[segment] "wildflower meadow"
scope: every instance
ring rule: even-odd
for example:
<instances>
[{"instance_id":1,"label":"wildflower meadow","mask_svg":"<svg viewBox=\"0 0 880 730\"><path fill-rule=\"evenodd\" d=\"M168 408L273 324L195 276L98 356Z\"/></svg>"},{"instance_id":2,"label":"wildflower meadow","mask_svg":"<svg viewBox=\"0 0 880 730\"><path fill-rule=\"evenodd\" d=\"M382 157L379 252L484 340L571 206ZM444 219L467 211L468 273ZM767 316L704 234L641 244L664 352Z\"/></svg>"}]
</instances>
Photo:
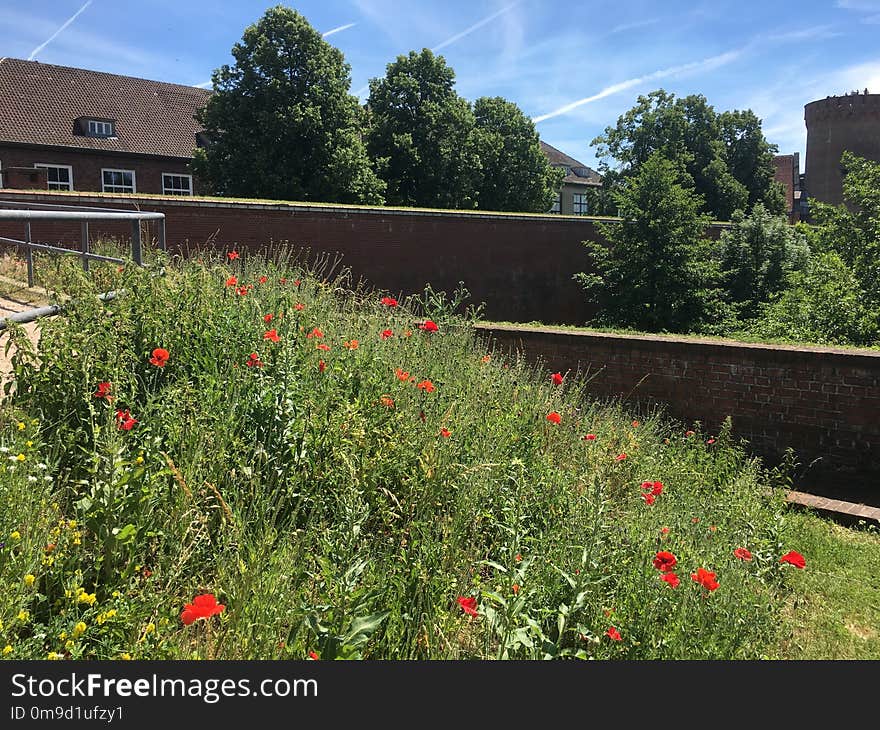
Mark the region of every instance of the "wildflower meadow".
<instances>
[{"instance_id":1,"label":"wildflower meadow","mask_svg":"<svg viewBox=\"0 0 880 730\"><path fill-rule=\"evenodd\" d=\"M61 317L43 320L38 353L14 324L8 335L17 347L0 411L0 655L16 659L747 659L771 656L785 629L781 610L813 559L786 512L783 474L764 467L723 429L718 433L591 397L589 378L579 372L551 373L494 349L474 335L463 292L409 295L367 289L325 263L306 265L293 254L265 256L230 251L196 260L164 257L149 267L96 267L87 275L71 264L63 276L70 301ZM101 302L96 294L113 290L118 295Z\"/></svg>"}]
</instances>

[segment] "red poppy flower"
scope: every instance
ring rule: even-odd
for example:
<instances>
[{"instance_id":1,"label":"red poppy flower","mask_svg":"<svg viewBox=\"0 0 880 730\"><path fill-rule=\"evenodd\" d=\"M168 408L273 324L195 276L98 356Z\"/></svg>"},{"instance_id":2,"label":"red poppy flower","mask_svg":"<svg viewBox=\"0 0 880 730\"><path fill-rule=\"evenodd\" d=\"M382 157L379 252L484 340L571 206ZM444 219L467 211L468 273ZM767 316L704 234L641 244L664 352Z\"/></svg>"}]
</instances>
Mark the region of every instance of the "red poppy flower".
<instances>
[{"instance_id":1,"label":"red poppy flower","mask_svg":"<svg viewBox=\"0 0 880 730\"><path fill-rule=\"evenodd\" d=\"M597 438L596 434L591 433L587 433L583 438L583 440L588 441L593 441Z\"/></svg>"},{"instance_id":2,"label":"red poppy flower","mask_svg":"<svg viewBox=\"0 0 880 730\"><path fill-rule=\"evenodd\" d=\"M117 425L119 430L130 431L138 421L132 417L129 410L125 409L126 410L117 410L116 415Z\"/></svg>"},{"instance_id":3,"label":"red poppy flower","mask_svg":"<svg viewBox=\"0 0 880 730\"><path fill-rule=\"evenodd\" d=\"M640 426L640 422L637 420L633 420L632 423L633 428L636 428Z\"/></svg>"},{"instance_id":4,"label":"red poppy flower","mask_svg":"<svg viewBox=\"0 0 880 730\"><path fill-rule=\"evenodd\" d=\"M512 587L512 592L516 595L517 595L521 587L517 584L513 584Z\"/></svg>"},{"instance_id":5,"label":"red poppy flower","mask_svg":"<svg viewBox=\"0 0 880 730\"><path fill-rule=\"evenodd\" d=\"M476 609L477 603L475 598L471 597L458 597L457 602L465 614L477 617L478 613Z\"/></svg>"},{"instance_id":6,"label":"red poppy flower","mask_svg":"<svg viewBox=\"0 0 880 730\"><path fill-rule=\"evenodd\" d=\"M715 443L717 441L713 438L709 438L706 443L709 445L711 445Z\"/></svg>"},{"instance_id":7,"label":"red poppy flower","mask_svg":"<svg viewBox=\"0 0 880 730\"><path fill-rule=\"evenodd\" d=\"M418 325L418 328L426 332L436 332L439 330L438 325L429 319L423 323Z\"/></svg>"},{"instance_id":8,"label":"red poppy flower","mask_svg":"<svg viewBox=\"0 0 880 730\"><path fill-rule=\"evenodd\" d=\"M522 555L518 553L515 557L515 561L517 562L521 562L522 560Z\"/></svg>"},{"instance_id":9,"label":"red poppy flower","mask_svg":"<svg viewBox=\"0 0 880 730\"><path fill-rule=\"evenodd\" d=\"M229 260L235 260L240 258L240 256L238 252L233 250L227 253L227 256Z\"/></svg>"},{"instance_id":10,"label":"red poppy flower","mask_svg":"<svg viewBox=\"0 0 880 730\"><path fill-rule=\"evenodd\" d=\"M165 348L156 348L152 351L152 355L149 362L155 366L161 368L165 366L171 354Z\"/></svg>"},{"instance_id":11,"label":"red poppy flower","mask_svg":"<svg viewBox=\"0 0 880 730\"><path fill-rule=\"evenodd\" d=\"M658 481L651 482L649 481L644 481L641 485L642 491L646 493L654 496L658 496L662 494L663 488L662 482Z\"/></svg>"},{"instance_id":12,"label":"red poppy flower","mask_svg":"<svg viewBox=\"0 0 880 730\"><path fill-rule=\"evenodd\" d=\"M626 453L622 453L615 457L615 460L619 462L625 460L627 457Z\"/></svg>"},{"instance_id":13,"label":"red poppy flower","mask_svg":"<svg viewBox=\"0 0 880 730\"><path fill-rule=\"evenodd\" d=\"M693 517L691 521L693 524L697 524L700 520L700 518L698 517Z\"/></svg>"},{"instance_id":14,"label":"red poppy flower","mask_svg":"<svg viewBox=\"0 0 880 730\"><path fill-rule=\"evenodd\" d=\"M314 327L312 331L307 335L307 339L316 338L323 338L324 334L318 327Z\"/></svg>"},{"instance_id":15,"label":"red poppy flower","mask_svg":"<svg viewBox=\"0 0 880 730\"><path fill-rule=\"evenodd\" d=\"M741 547L736 549L735 549L733 553L735 557L745 561L752 561L752 555L750 551L745 548Z\"/></svg>"},{"instance_id":16,"label":"red poppy flower","mask_svg":"<svg viewBox=\"0 0 880 730\"><path fill-rule=\"evenodd\" d=\"M670 530L670 528L663 526L660 530L661 535L665 537L669 534Z\"/></svg>"},{"instance_id":17,"label":"red poppy flower","mask_svg":"<svg viewBox=\"0 0 880 730\"><path fill-rule=\"evenodd\" d=\"M394 408L394 401L391 397L387 395L380 396L380 403L385 406L389 408Z\"/></svg>"},{"instance_id":18,"label":"red poppy flower","mask_svg":"<svg viewBox=\"0 0 880 730\"><path fill-rule=\"evenodd\" d=\"M649 493L644 493L641 495L647 505L652 505L656 499L654 495Z\"/></svg>"},{"instance_id":19,"label":"red poppy flower","mask_svg":"<svg viewBox=\"0 0 880 730\"><path fill-rule=\"evenodd\" d=\"M680 580L675 573L669 572L661 574L660 579L668 584L672 588L676 588L680 584Z\"/></svg>"},{"instance_id":20,"label":"red poppy flower","mask_svg":"<svg viewBox=\"0 0 880 730\"><path fill-rule=\"evenodd\" d=\"M282 284L286 284L287 280L287 278L285 277L280 277L279 279L279 283Z\"/></svg>"},{"instance_id":21,"label":"red poppy flower","mask_svg":"<svg viewBox=\"0 0 880 730\"><path fill-rule=\"evenodd\" d=\"M701 567L698 568L696 573L692 573L691 576L692 580L700 584L707 590L711 592L718 588L719 584L716 579L716 573L708 571Z\"/></svg>"},{"instance_id":22,"label":"red poppy flower","mask_svg":"<svg viewBox=\"0 0 880 730\"><path fill-rule=\"evenodd\" d=\"M308 656L310 660L320 660L320 658L319 654L314 651L309 651L309 652Z\"/></svg>"},{"instance_id":23,"label":"red poppy flower","mask_svg":"<svg viewBox=\"0 0 880 730\"><path fill-rule=\"evenodd\" d=\"M262 361L259 358L257 353L251 353L246 363L247 367L262 367L263 365Z\"/></svg>"},{"instance_id":24,"label":"red poppy flower","mask_svg":"<svg viewBox=\"0 0 880 730\"><path fill-rule=\"evenodd\" d=\"M233 275L233 276L228 277L225 283L226 287L232 287L236 286L238 282L237 277Z\"/></svg>"},{"instance_id":25,"label":"red poppy flower","mask_svg":"<svg viewBox=\"0 0 880 730\"><path fill-rule=\"evenodd\" d=\"M440 435L445 438L449 438L451 436L451 432L447 429L444 427L440 429Z\"/></svg>"},{"instance_id":26,"label":"red poppy flower","mask_svg":"<svg viewBox=\"0 0 880 730\"><path fill-rule=\"evenodd\" d=\"M805 558L799 553L795 551L791 551L780 558L780 563L788 563L800 569L805 569Z\"/></svg>"},{"instance_id":27,"label":"red poppy flower","mask_svg":"<svg viewBox=\"0 0 880 730\"><path fill-rule=\"evenodd\" d=\"M685 437L689 438L695 435L695 433L693 430L689 430L684 433Z\"/></svg>"},{"instance_id":28,"label":"red poppy flower","mask_svg":"<svg viewBox=\"0 0 880 730\"><path fill-rule=\"evenodd\" d=\"M316 345L316 349L318 349L322 351L330 351L331 347L325 344L321 343Z\"/></svg>"},{"instance_id":29,"label":"red poppy flower","mask_svg":"<svg viewBox=\"0 0 880 730\"><path fill-rule=\"evenodd\" d=\"M409 377L409 372L405 371L398 367L395 371L397 378L402 381L407 381Z\"/></svg>"},{"instance_id":30,"label":"red poppy flower","mask_svg":"<svg viewBox=\"0 0 880 730\"><path fill-rule=\"evenodd\" d=\"M481 361L483 364L487 364L491 360L491 356L488 354L481 357Z\"/></svg>"},{"instance_id":31,"label":"red poppy flower","mask_svg":"<svg viewBox=\"0 0 880 730\"><path fill-rule=\"evenodd\" d=\"M611 640L616 641L621 641L622 639L621 635L617 629L612 626L605 633Z\"/></svg>"},{"instance_id":32,"label":"red poppy flower","mask_svg":"<svg viewBox=\"0 0 880 730\"><path fill-rule=\"evenodd\" d=\"M325 361L321 360L319 360L319 362L318 366L319 372L323 373L325 371L326 365Z\"/></svg>"},{"instance_id":33,"label":"red poppy flower","mask_svg":"<svg viewBox=\"0 0 880 730\"><path fill-rule=\"evenodd\" d=\"M263 319L265 323L267 323L271 322L274 317L274 314L270 313L263 315Z\"/></svg>"},{"instance_id":34,"label":"red poppy flower","mask_svg":"<svg viewBox=\"0 0 880 730\"><path fill-rule=\"evenodd\" d=\"M418 383L417 388L426 392L429 393L433 392L435 389L435 387L431 381L426 379Z\"/></svg>"},{"instance_id":35,"label":"red poppy flower","mask_svg":"<svg viewBox=\"0 0 880 730\"><path fill-rule=\"evenodd\" d=\"M98 385L96 390L93 394L94 397L99 399L103 398L109 401L112 400L112 396L110 395L110 391L112 386L110 382L100 382Z\"/></svg>"},{"instance_id":36,"label":"red poppy flower","mask_svg":"<svg viewBox=\"0 0 880 730\"><path fill-rule=\"evenodd\" d=\"M296 303L293 308L297 311L301 311L305 308L305 304L303 303Z\"/></svg>"},{"instance_id":37,"label":"red poppy flower","mask_svg":"<svg viewBox=\"0 0 880 730\"><path fill-rule=\"evenodd\" d=\"M398 301L394 298L386 296L380 300L383 305L390 307L394 307L398 306Z\"/></svg>"},{"instance_id":38,"label":"red poppy flower","mask_svg":"<svg viewBox=\"0 0 880 730\"><path fill-rule=\"evenodd\" d=\"M300 279L296 279L293 283L295 287L300 287L301 283L302 283Z\"/></svg>"},{"instance_id":39,"label":"red poppy flower","mask_svg":"<svg viewBox=\"0 0 880 730\"><path fill-rule=\"evenodd\" d=\"M380 335L383 340L389 338L393 336L393 331L390 329L386 329L382 331Z\"/></svg>"},{"instance_id":40,"label":"red poppy flower","mask_svg":"<svg viewBox=\"0 0 880 730\"><path fill-rule=\"evenodd\" d=\"M561 373L557 372L550 376L552 383L556 385L561 385L563 381L563 377Z\"/></svg>"},{"instance_id":41,"label":"red poppy flower","mask_svg":"<svg viewBox=\"0 0 880 730\"><path fill-rule=\"evenodd\" d=\"M196 596L191 603L186 604L180 615L181 620L184 625L189 625L199 619L205 619L222 612L225 608L225 604L218 604L214 594L210 593Z\"/></svg>"},{"instance_id":42,"label":"red poppy flower","mask_svg":"<svg viewBox=\"0 0 880 730\"><path fill-rule=\"evenodd\" d=\"M342 344L348 349L353 350L358 349L359 344L358 340L354 339L353 340L347 341Z\"/></svg>"},{"instance_id":43,"label":"red poppy flower","mask_svg":"<svg viewBox=\"0 0 880 730\"><path fill-rule=\"evenodd\" d=\"M277 329L272 329L264 332L264 340L270 340L277 343L281 340L277 333Z\"/></svg>"},{"instance_id":44,"label":"red poppy flower","mask_svg":"<svg viewBox=\"0 0 880 730\"><path fill-rule=\"evenodd\" d=\"M554 410L546 416L546 420L557 425L560 424L562 419L560 414Z\"/></svg>"},{"instance_id":45,"label":"red poppy flower","mask_svg":"<svg viewBox=\"0 0 880 730\"><path fill-rule=\"evenodd\" d=\"M677 558L673 553L666 551L657 551L652 565L657 569L664 573L671 572L677 563Z\"/></svg>"},{"instance_id":46,"label":"red poppy flower","mask_svg":"<svg viewBox=\"0 0 880 730\"><path fill-rule=\"evenodd\" d=\"M268 280L268 276L263 275L258 278L258 282L261 284L265 284Z\"/></svg>"}]
</instances>

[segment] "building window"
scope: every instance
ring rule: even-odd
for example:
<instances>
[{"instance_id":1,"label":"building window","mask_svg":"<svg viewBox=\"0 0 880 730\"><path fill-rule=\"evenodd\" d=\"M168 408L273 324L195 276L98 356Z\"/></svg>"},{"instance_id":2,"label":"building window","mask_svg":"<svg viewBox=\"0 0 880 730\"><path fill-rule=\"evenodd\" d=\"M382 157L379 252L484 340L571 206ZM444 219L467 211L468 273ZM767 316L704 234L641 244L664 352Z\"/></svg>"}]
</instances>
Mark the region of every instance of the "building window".
<instances>
[{"instance_id":1,"label":"building window","mask_svg":"<svg viewBox=\"0 0 880 730\"><path fill-rule=\"evenodd\" d=\"M573 196L573 214L578 215L586 215L588 212L587 199L587 195L575 193Z\"/></svg>"},{"instance_id":2,"label":"building window","mask_svg":"<svg viewBox=\"0 0 880 730\"><path fill-rule=\"evenodd\" d=\"M91 119L87 121L87 134L91 136L100 137L110 137L114 136L114 126L112 122L108 121L101 121Z\"/></svg>"},{"instance_id":3,"label":"building window","mask_svg":"<svg viewBox=\"0 0 880 730\"><path fill-rule=\"evenodd\" d=\"M170 173L162 173L162 180L163 194L168 195L177 195L190 196L193 194L192 189L192 176Z\"/></svg>"},{"instance_id":4,"label":"building window","mask_svg":"<svg viewBox=\"0 0 880 730\"><path fill-rule=\"evenodd\" d=\"M135 177L135 172L131 170L102 169L102 191L113 193L132 193L136 192Z\"/></svg>"},{"instance_id":5,"label":"building window","mask_svg":"<svg viewBox=\"0 0 880 730\"><path fill-rule=\"evenodd\" d=\"M549 212L552 213L561 213L561 196L559 192L555 196L554 201Z\"/></svg>"},{"instance_id":6,"label":"building window","mask_svg":"<svg viewBox=\"0 0 880 730\"><path fill-rule=\"evenodd\" d=\"M73 182L72 167L65 165L56 165L37 163L33 167L47 170L48 190L73 190Z\"/></svg>"}]
</instances>

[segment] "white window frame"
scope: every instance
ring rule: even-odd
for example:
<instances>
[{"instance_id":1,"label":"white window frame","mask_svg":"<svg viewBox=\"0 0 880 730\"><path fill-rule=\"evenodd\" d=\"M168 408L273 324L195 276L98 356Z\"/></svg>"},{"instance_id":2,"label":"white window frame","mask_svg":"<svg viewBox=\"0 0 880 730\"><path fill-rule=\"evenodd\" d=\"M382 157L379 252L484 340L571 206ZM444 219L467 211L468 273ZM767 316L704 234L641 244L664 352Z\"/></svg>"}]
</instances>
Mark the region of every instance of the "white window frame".
<instances>
[{"instance_id":1,"label":"white window frame","mask_svg":"<svg viewBox=\"0 0 880 730\"><path fill-rule=\"evenodd\" d=\"M73 170L72 166L50 163L34 163L34 168L41 168L47 170L47 174L48 190L63 190L74 191L74 183ZM68 187L64 188L60 187L50 187L53 185L60 185L64 183L48 181L48 171L50 168L63 169L67 169L69 180Z\"/></svg>"},{"instance_id":2,"label":"white window frame","mask_svg":"<svg viewBox=\"0 0 880 730\"><path fill-rule=\"evenodd\" d=\"M572 204L572 211L573 215L588 215L588 201L586 193L573 193ZM583 207L583 210L578 210L579 207Z\"/></svg>"},{"instance_id":3,"label":"white window frame","mask_svg":"<svg viewBox=\"0 0 880 730\"><path fill-rule=\"evenodd\" d=\"M111 122L92 119L88 119L86 127L88 135L98 137L109 137L114 136L114 124ZM105 134L104 130L107 130Z\"/></svg>"},{"instance_id":4,"label":"white window frame","mask_svg":"<svg viewBox=\"0 0 880 730\"><path fill-rule=\"evenodd\" d=\"M129 169L101 168L102 186L102 192L117 193L137 193L136 178L136 171ZM104 176L105 172L118 173L130 173L132 182L131 189L120 190L116 189L112 190L108 190L107 187L116 188L129 188L125 185L107 185Z\"/></svg>"},{"instance_id":5,"label":"white window frame","mask_svg":"<svg viewBox=\"0 0 880 730\"><path fill-rule=\"evenodd\" d=\"M163 195L192 196L193 194L193 183L192 176L193 175L169 172L161 172L162 187ZM186 178L189 184L188 191L185 192L179 189L171 188L167 188L165 181L166 176L181 178Z\"/></svg>"}]
</instances>

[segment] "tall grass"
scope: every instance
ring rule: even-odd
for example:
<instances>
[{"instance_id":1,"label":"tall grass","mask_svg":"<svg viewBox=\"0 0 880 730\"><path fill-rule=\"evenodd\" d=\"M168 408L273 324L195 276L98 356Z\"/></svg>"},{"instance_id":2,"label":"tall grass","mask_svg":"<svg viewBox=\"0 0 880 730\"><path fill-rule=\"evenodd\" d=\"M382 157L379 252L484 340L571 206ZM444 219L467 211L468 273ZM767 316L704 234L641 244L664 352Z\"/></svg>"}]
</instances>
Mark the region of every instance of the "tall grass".
<instances>
[{"instance_id":1,"label":"tall grass","mask_svg":"<svg viewBox=\"0 0 880 730\"><path fill-rule=\"evenodd\" d=\"M471 332L472 311L461 315L463 291L450 299L429 290L393 306L325 261L311 263L283 252L274 256L182 261L162 258L149 269L98 267L88 276L71 264L63 275L71 302L63 316L44 323L38 357L21 338L11 385L0 410L0 581L0 651L10 658L304 658L312 652L324 659L756 658L768 655L781 633L780 619L795 568L778 560L797 543L786 516L780 476L761 467L729 434L692 431L657 412L637 414L591 397L589 381L571 372L557 385L541 369L490 351ZM226 608L220 614L183 626L180 610L202 593L213 593ZM652 563L659 550L675 554L675 588ZM710 590L691 579L700 567L715 573L718 587ZM124 294L101 303L95 294L112 289ZM734 556L736 548L748 548L750 561Z\"/></svg>"}]
</instances>

